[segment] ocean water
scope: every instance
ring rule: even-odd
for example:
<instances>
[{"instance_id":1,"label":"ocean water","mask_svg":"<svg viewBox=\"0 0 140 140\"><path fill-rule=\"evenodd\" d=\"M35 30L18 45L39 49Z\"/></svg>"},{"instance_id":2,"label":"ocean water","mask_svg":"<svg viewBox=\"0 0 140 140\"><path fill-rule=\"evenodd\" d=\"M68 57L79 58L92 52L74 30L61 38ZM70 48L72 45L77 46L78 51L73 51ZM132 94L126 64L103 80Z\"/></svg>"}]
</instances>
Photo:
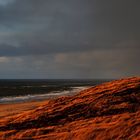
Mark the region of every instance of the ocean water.
<instances>
[{"instance_id":1,"label":"ocean water","mask_svg":"<svg viewBox=\"0 0 140 140\"><path fill-rule=\"evenodd\" d=\"M0 80L0 104L7 103L32 101L41 100L52 98L53 98L64 95L68 96L73 95L87 88L100 84L110 80L71 80L73 79L67 80L59 80L56 79L52 80Z\"/></svg>"}]
</instances>

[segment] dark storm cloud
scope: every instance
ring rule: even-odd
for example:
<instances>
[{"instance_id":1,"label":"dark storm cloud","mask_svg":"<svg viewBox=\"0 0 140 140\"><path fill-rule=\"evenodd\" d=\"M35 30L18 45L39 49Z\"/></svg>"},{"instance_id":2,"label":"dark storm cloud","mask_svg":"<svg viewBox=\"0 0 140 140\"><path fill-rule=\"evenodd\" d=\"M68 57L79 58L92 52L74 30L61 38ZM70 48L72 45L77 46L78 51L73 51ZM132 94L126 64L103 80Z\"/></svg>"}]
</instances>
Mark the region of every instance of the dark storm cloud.
<instances>
[{"instance_id":1,"label":"dark storm cloud","mask_svg":"<svg viewBox=\"0 0 140 140\"><path fill-rule=\"evenodd\" d=\"M110 78L133 75L134 74L138 75L140 71L138 64L140 49L140 20L139 16L140 10L139 6L140 2L139 0L0 0L0 67L1 65L0 76L6 77L4 74L8 73L7 77L17 77L17 72L20 78L22 72L22 78L32 75L33 79L38 74L38 78L46 76L47 77L52 78L91 78L93 77Z\"/></svg>"},{"instance_id":2,"label":"dark storm cloud","mask_svg":"<svg viewBox=\"0 0 140 140\"><path fill-rule=\"evenodd\" d=\"M140 33L138 28L140 23L139 14L139 6L140 2L137 0L126 0L122 1L120 0L116 1L106 0L108 1L98 0L78 0L74 1L74 0L69 1L63 0L55 1L57 0L23 0L25 1L17 0L14 1L4 6L1 4L0 13L0 26L5 27L5 31L10 30L11 36L15 41L20 46L16 47L10 41L10 40L0 43L0 56L9 56L37 54L43 54L63 52L70 52L90 50L97 49L103 49L114 48L118 42L122 42L126 41L133 40L140 44L139 39Z\"/></svg>"},{"instance_id":3,"label":"dark storm cloud","mask_svg":"<svg viewBox=\"0 0 140 140\"><path fill-rule=\"evenodd\" d=\"M9 51L11 51L11 55L22 54L27 55L23 52L27 52L27 54L46 53L50 53L70 51L85 50L90 48L93 46L91 38L93 27L93 21L92 17L93 17L92 5L93 5L92 1L87 2L83 1L71 1L67 2L63 0L59 1L55 1L49 0L51 1L40 0L42 1L34 0L26 0L22 1L16 1L6 6L1 8L0 13L1 24L7 28L16 33L11 35L12 38L15 38L19 45L16 49L12 44L11 49L9 45ZM5 42L5 45L10 44L10 42ZM6 51L1 50L2 53ZM7 55L5 52L3 55ZM90 40L87 39L90 38Z\"/></svg>"}]
</instances>

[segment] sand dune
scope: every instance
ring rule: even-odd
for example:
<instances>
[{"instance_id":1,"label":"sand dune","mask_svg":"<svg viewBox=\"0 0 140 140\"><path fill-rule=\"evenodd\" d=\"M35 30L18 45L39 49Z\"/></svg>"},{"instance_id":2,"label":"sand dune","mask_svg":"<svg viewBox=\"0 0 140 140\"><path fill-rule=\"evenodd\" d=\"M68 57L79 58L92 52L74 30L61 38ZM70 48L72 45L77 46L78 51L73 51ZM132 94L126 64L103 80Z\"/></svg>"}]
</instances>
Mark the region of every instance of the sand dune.
<instances>
[{"instance_id":1,"label":"sand dune","mask_svg":"<svg viewBox=\"0 0 140 140\"><path fill-rule=\"evenodd\" d=\"M19 114L3 119L5 118L0 119L0 138L8 140L16 139L20 139L55 140L111 140L117 140L140 139L140 77L132 77L134 78L123 79L105 83L88 89L81 92L76 95L69 97L62 97L55 99L47 101L35 109L28 111L23 112Z\"/></svg>"}]
</instances>

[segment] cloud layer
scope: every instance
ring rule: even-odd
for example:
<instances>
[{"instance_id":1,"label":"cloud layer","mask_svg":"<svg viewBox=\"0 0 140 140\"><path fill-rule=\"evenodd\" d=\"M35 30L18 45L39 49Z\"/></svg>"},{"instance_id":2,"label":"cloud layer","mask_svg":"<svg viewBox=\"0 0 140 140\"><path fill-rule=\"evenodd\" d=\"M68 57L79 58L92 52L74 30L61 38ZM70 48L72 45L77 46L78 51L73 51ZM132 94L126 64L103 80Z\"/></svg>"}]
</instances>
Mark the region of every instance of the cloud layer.
<instances>
[{"instance_id":1,"label":"cloud layer","mask_svg":"<svg viewBox=\"0 0 140 140\"><path fill-rule=\"evenodd\" d=\"M140 70L138 64L140 49L140 27L139 29L140 22L139 15L140 11L139 7L140 3L138 0L119 0L115 1L107 0L106 1L102 0L60 0L18 0L0 0L0 65L2 68L0 71L0 77L23 78L87 78L113 78L132 75L140 75ZM11 65L15 65L13 69Z\"/></svg>"}]
</instances>

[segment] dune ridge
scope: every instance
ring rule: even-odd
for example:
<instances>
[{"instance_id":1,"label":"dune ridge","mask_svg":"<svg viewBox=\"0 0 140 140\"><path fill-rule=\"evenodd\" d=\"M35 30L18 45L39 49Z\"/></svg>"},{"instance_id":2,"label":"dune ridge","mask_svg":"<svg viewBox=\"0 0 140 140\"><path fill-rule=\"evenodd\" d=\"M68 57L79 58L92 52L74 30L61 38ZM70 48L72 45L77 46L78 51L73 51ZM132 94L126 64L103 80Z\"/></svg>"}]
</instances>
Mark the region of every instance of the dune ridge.
<instances>
[{"instance_id":1,"label":"dune ridge","mask_svg":"<svg viewBox=\"0 0 140 140\"><path fill-rule=\"evenodd\" d=\"M86 90L84 90L76 95L68 97L60 97L56 99L52 99L43 104L39 107L35 109L18 114L4 119L4 118L0 119L0 138L8 140L20 139L55 140L91 140L95 139L99 140L126 139L140 139L140 77L131 77L133 78L128 78L104 83L100 85L92 87Z\"/></svg>"}]
</instances>

